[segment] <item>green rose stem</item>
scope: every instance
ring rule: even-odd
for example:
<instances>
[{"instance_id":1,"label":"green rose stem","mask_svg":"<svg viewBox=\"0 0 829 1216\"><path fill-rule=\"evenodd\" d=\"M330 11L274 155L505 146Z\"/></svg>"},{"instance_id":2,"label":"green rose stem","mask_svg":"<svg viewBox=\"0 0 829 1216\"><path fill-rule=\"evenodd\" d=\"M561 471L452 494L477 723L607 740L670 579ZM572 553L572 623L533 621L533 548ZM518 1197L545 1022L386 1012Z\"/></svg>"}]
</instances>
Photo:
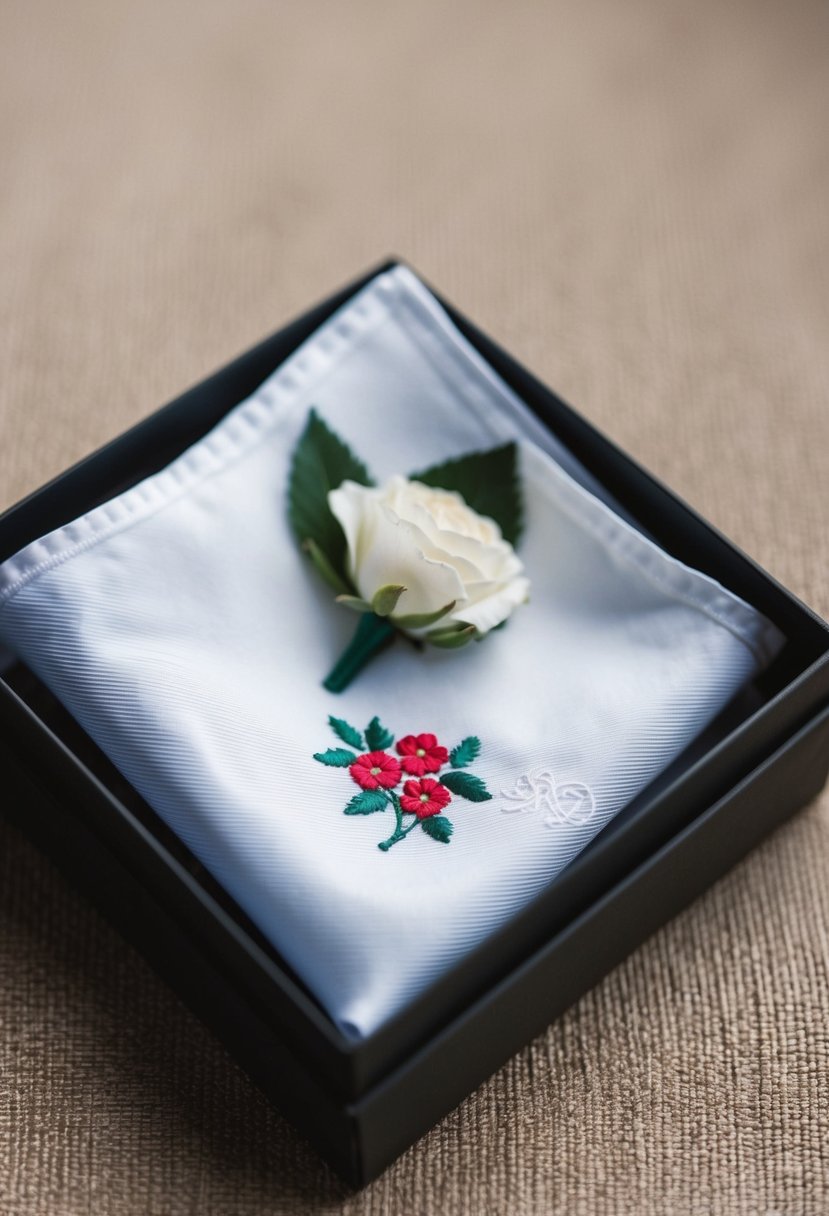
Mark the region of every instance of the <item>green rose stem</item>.
<instances>
[{"instance_id":1,"label":"green rose stem","mask_svg":"<svg viewBox=\"0 0 829 1216\"><path fill-rule=\"evenodd\" d=\"M334 693L341 693L373 657L393 641L396 630L389 620L372 613L366 613L361 616L355 633L351 641L323 683L326 689Z\"/></svg>"},{"instance_id":2,"label":"green rose stem","mask_svg":"<svg viewBox=\"0 0 829 1216\"><path fill-rule=\"evenodd\" d=\"M418 825L419 820L415 817L413 822L406 828L403 828L403 811L398 797L394 792L389 792L388 796L391 800L395 811L396 819L396 825L394 833L386 840L377 845L383 852L387 851L396 843L403 839L412 829Z\"/></svg>"}]
</instances>

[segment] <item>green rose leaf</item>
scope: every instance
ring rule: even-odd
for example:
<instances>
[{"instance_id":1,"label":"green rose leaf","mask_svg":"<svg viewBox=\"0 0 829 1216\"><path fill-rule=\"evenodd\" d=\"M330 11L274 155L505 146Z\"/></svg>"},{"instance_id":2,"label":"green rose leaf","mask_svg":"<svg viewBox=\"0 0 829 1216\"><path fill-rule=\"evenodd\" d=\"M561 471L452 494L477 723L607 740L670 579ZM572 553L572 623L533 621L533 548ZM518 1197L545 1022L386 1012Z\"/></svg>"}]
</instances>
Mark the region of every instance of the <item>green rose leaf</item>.
<instances>
[{"instance_id":1,"label":"green rose leaf","mask_svg":"<svg viewBox=\"0 0 829 1216\"><path fill-rule=\"evenodd\" d=\"M348 815L362 815L369 814L384 810L389 805L386 796L378 791L364 790L351 798L344 811Z\"/></svg>"},{"instance_id":2,"label":"green rose leaf","mask_svg":"<svg viewBox=\"0 0 829 1216\"><path fill-rule=\"evenodd\" d=\"M323 764L335 767L348 767L356 761L357 757L354 753L345 749L328 749L324 752L320 753L315 753L313 758Z\"/></svg>"},{"instance_id":3,"label":"green rose leaf","mask_svg":"<svg viewBox=\"0 0 829 1216\"><path fill-rule=\"evenodd\" d=\"M405 586L398 584L390 584L383 586L376 591L371 603L371 608L378 616L387 617L393 612L401 595L406 591Z\"/></svg>"},{"instance_id":4,"label":"green rose leaf","mask_svg":"<svg viewBox=\"0 0 829 1216\"><path fill-rule=\"evenodd\" d=\"M315 411L311 409L306 427L294 451L288 486L288 510L290 522L300 544L308 549L308 540L316 547L312 552L317 569L331 582L331 575L341 576L345 568L346 543L343 531L328 505L327 493L348 479L363 485L371 485L372 481L366 468L337 435L330 430Z\"/></svg>"},{"instance_id":5,"label":"green rose leaf","mask_svg":"<svg viewBox=\"0 0 829 1216\"><path fill-rule=\"evenodd\" d=\"M436 841L443 843L449 843L453 830L453 826L450 820L443 816L431 816L421 821L421 826L424 832L431 838Z\"/></svg>"},{"instance_id":6,"label":"green rose leaf","mask_svg":"<svg viewBox=\"0 0 829 1216\"><path fill-rule=\"evenodd\" d=\"M336 602L358 613L363 614L372 613L372 605L359 597L349 594L338 594L336 597Z\"/></svg>"},{"instance_id":7,"label":"green rose leaf","mask_svg":"<svg viewBox=\"0 0 829 1216\"><path fill-rule=\"evenodd\" d=\"M518 468L516 443L509 443L488 451L470 454L410 475L412 479L430 486L460 493L468 506L478 513L498 522L505 539L515 546L520 536L523 526L523 498Z\"/></svg>"},{"instance_id":8,"label":"green rose leaf","mask_svg":"<svg viewBox=\"0 0 829 1216\"><path fill-rule=\"evenodd\" d=\"M340 598L349 597L349 586L331 565L328 559L314 540L309 537L302 542L302 549L307 552L318 573L327 584L337 593Z\"/></svg>"},{"instance_id":9,"label":"green rose leaf","mask_svg":"<svg viewBox=\"0 0 829 1216\"><path fill-rule=\"evenodd\" d=\"M464 647L477 636L477 628L472 624L461 622L456 622L445 629L439 627L428 632L425 637L430 644L443 649L454 649Z\"/></svg>"},{"instance_id":10,"label":"green rose leaf","mask_svg":"<svg viewBox=\"0 0 829 1216\"><path fill-rule=\"evenodd\" d=\"M359 750L363 750L363 738L361 733L347 722L332 715L328 720L330 725L334 732L342 741Z\"/></svg>"},{"instance_id":11,"label":"green rose leaf","mask_svg":"<svg viewBox=\"0 0 829 1216\"><path fill-rule=\"evenodd\" d=\"M401 629L411 629L424 628L436 622L453 610L457 602L453 600L442 607L432 612L416 614L406 614L392 617L392 621L395 626Z\"/></svg>"},{"instance_id":12,"label":"green rose leaf","mask_svg":"<svg viewBox=\"0 0 829 1216\"><path fill-rule=\"evenodd\" d=\"M380 751L384 750L392 745L394 741L394 736L383 726L378 717L375 716L368 725L365 731L366 743L369 751Z\"/></svg>"},{"instance_id":13,"label":"green rose leaf","mask_svg":"<svg viewBox=\"0 0 829 1216\"><path fill-rule=\"evenodd\" d=\"M440 782L453 793L470 801L479 802L490 800L492 796L481 779L469 773L454 771L441 775Z\"/></svg>"},{"instance_id":14,"label":"green rose leaf","mask_svg":"<svg viewBox=\"0 0 829 1216\"><path fill-rule=\"evenodd\" d=\"M451 750L449 758L453 767L458 768L468 767L478 756L481 749L481 743L478 737L471 736L463 739L461 743Z\"/></svg>"}]
</instances>

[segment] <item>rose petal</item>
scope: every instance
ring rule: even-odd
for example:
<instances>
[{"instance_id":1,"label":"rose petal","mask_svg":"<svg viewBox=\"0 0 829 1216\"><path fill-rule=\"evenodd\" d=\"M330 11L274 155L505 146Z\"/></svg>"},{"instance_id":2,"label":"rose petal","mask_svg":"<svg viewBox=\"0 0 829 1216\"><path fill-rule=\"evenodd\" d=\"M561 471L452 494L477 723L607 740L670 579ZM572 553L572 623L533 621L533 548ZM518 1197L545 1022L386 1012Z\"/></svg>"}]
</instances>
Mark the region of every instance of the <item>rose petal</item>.
<instances>
[{"instance_id":1,"label":"rose petal","mask_svg":"<svg viewBox=\"0 0 829 1216\"><path fill-rule=\"evenodd\" d=\"M345 535L348 551L348 562L349 572L353 580L362 546L366 503L370 497L379 497L379 492L362 486L347 479L336 489L328 492L328 506L340 524Z\"/></svg>"},{"instance_id":2,"label":"rose petal","mask_svg":"<svg viewBox=\"0 0 829 1216\"><path fill-rule=\"evenodd\" d=\"M465 602L466 597L461 577L451 564L433 559L424 552L424 548L429 548L428 541L414 524L399 519L388 507L369 499L364 505L364 517L360 533L370 536L370 544L359 543L354 576L360 594L369 601L379 587L390 583L404 586L406 590L398 600L397 615L434 612L453 600L458 604Z\"/></svg>"},{"instance_id":3,"label":"rose petal","mask_svg":"<svg viewBox=\"0 0 829 1216\"><path fill-rule=\"evenodd\" d=\"M504 584L494 584L492 592L488 595L482 596L477 602L465 604L461 610L455 610L451 615L452 619L462 620L476 626L480 633L486 633L500 624L510 616L514 608L528 599L530 587L529 579L521 577Z\"/></svg>"}]
</instances>

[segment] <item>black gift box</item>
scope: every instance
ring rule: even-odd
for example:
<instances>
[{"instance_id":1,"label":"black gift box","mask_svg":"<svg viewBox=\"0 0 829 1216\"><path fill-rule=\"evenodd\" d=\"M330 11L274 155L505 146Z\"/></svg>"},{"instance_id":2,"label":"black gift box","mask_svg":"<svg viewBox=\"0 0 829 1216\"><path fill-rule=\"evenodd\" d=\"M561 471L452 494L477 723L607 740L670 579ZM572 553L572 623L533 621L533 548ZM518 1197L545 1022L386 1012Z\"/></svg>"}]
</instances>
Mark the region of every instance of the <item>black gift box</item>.
<instances>
[{"instance_id":1,"label":"black gift box","mask_svg":"<svg viewBox=\"0 0 829 1216\"><path fill-rule=\"evenodd\" d=\"M46 849L217 1034L255 1080L341 1174L354 1184L364 1184L638 945L733 865L770 830L817 794L829 772L829 627L459 314L445 306L466 337L649 534L674 556L712 576L774 621L788 641L772 665L528 907L369 1039L358 1042L345 1038L252 924L136 794L67 713L23 666L8 663L0 678L0 762L4 766L5 812ZM334 311L389 263L341 291L0 517L0 560L166 465L248 395Z\"/></svg>"}]
</instances>

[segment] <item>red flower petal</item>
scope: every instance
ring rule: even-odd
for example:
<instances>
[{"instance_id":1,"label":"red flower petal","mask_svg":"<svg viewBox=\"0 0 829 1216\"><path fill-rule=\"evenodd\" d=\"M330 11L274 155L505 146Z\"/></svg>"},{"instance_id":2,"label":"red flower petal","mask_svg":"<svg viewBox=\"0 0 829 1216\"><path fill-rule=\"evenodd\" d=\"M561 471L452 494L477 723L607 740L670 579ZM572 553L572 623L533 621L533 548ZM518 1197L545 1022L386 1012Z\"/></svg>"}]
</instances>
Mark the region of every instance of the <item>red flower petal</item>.
<instances>
[{"instance_id":1,"label":"red flower petal","mask_svg":"<svg viewBox=\"0 0 829 1216\"><path fill-rule=\"evenodd\" d=\"M448 759L448 752L446 748L439 746L435 746L428 750L426 754L422 759L425 766L425 771L430 772L437 772Z\"/></svg>"},{"instance_id":2,"label":"red flower petal","mask_svg":"<svg viewBox=\"0 0 829 1216\"><path fill-rule=\"evenodd\" d=\"M448 789L432 778L425 777L420 780L409 780L404 783L404 792L400 796L400 802L402 807L406 812L416 814L419 819L427 818L440 812L451 800L451 794Z\"/></svg>"},{"instance_id":3,"label":"red flower petal","mask_svg":"<svg viewBox=\"0 0 829 1216\"><path fill-rule=\"evenodd\" d=\"M393 788L401 778L401 770L399 760L383 752L372 752L361 756L349 767L349 771L354 781L364 789Z\"/></svg>"},{"instance_id":4,"label":"red flower petal","mask_svg":"<svg viewBox=\"0 0 829 1216\"><path fill-rule=\"evenodd\" d=\"M415 776L422 776L426 773L437 772L448 759L448 752L446 748L438 745L436 735L429 733L422 733L416 736L409 735L400 740L397 745L397 751L403 758L401 762L403 770Z\"/></svg>"}]
</instances>

